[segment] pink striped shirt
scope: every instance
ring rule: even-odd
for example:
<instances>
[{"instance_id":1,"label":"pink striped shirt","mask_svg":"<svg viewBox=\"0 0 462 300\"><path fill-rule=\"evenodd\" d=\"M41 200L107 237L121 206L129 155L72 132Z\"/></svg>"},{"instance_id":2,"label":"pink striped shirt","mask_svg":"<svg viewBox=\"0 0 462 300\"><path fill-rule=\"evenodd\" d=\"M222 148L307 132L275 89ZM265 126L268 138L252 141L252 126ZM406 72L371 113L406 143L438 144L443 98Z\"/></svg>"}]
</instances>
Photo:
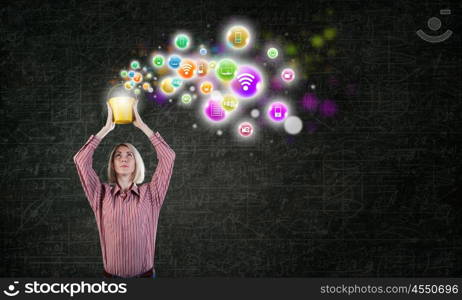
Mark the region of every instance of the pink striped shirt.
<instances>
[{"instance_id":1,"label":"pink striped shirt","mask_svg":"<svg viewBox=\"0 0 462 300\"><path fill-rule=\"evenodd\" d=\"M157 132L149 138L156 151L158 159L158 164L150 182L144 183L138 186L134 182L126 194L121 192L118 184L113 185L102 183L92 166L93 154L102 139L93 134L73 158L86 196L94 213L98 227L103 261L105 270L114 275L130 277L144 272L154 267L154 260L156 236L159 213L167 192L173 168L175 157L175 153Z\"/></svg>"}]
</instances>

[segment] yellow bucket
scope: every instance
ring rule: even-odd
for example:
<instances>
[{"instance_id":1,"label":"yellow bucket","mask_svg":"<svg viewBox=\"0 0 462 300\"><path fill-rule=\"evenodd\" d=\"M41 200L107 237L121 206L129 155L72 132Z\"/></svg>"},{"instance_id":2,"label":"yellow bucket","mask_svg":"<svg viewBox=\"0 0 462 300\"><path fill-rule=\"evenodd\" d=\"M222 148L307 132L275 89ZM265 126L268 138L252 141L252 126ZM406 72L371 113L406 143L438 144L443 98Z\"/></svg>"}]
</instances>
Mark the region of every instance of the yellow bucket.
<instances>
[{"instance_id":1,"label":"yellow bucket","mask_svg":"<svg viewBox=\"0 0 462 300\"><path fill-rule=\"evenodd\" d=\"M108 100L110 105L113 112L114 120L115 124L128 124L133 122L133 106L135 99L131 97L113 97Z\"/></svg>"}]
</instances>

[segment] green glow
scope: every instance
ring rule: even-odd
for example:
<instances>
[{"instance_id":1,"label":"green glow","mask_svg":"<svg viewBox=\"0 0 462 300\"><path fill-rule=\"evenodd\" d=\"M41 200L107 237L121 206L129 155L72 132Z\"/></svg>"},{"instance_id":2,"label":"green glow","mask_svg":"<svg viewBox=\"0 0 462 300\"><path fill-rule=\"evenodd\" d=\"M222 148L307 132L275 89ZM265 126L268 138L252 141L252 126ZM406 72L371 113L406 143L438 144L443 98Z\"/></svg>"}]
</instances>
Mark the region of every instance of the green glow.
<instances>
[{"instance_id":1,"label":"green glow","mask_svg":"<svg viewBox=\"0 0 462 300\"><path fill-rule=\"evenodd\" d=\"M319 35L314 35L310 40L313 47L316 48L321 48L324 44L324 39Z\"/></svg>"},{"instance_id":2,"label":"green glow","mask_svg":"<svg viewBox=\"0 0 462 300\"><path fill-rule=\"evenodd\" d=\"M327 28L325 29L324 30L323 35L326 40L333 40L336 36L337 31L336 30L335 28Z\"/></svg>"}]
</instances>

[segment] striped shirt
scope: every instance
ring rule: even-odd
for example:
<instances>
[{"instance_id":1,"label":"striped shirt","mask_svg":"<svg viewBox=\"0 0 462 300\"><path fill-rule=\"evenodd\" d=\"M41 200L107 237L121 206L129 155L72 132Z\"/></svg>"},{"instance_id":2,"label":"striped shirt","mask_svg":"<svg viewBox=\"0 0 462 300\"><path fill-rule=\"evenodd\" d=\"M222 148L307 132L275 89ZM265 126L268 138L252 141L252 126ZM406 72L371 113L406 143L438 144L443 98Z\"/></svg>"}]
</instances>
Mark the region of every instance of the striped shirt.
<instances>
[{"instance_id":1,"label":"striped shirt","mask_svg":"<svg viewBox=\"0 0 462 300\"><path fill-rule=\"evenodd\" d=\"M113 185L102 183L92 166L93 153L101 141L99 137L92 135L82 148L74 155L74 160L83 189L95 216L98 229L104 266L105 270L114 275L125 277L130 277L145 272L154 267L154 260L157 226L160 210L167 192L173 168L175 157L175 153L157 132L151 136L150 140L156 151L158 159L157 167L150 182L144 183L139 186L133 183L127 193L122 192L118 184Z\"/></svg>"}]
</instances>

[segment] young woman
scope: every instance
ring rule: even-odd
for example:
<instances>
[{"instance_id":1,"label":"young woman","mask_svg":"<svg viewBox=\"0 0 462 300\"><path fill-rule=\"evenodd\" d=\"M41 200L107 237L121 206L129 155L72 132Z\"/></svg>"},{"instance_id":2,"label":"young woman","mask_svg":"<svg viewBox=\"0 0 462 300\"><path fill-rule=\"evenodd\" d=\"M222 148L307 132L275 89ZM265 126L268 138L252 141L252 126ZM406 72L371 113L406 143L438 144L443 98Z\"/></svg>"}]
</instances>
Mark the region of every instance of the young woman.
<instances>
[{"instance_id":1,"label":"young woman","mask_svg":"<svg viewBox=\"0 0 462 300\"><path fill-rule=\"evenodd\" d=\"M164 140L158 132L154 133L142 120L138 112L138 99L134 106L135 120L133 124L147 135L156 151L158 159L158 163L151 181L143 184L145 167L141 156L135 147L129 143L116 144L109 157L108 168L108 183L102 183L92 166L93 153L103 138L115 128L111 109L108 103L108 114L106 124L96 135L92 135L74 157L74 161L86 196L94 213L98 227L104 268L103 273L105 277L155 277L154 260L157 226L160 210L167 192L173 168L175 157L175 153Z\"/></svg>"}]
</instances>

